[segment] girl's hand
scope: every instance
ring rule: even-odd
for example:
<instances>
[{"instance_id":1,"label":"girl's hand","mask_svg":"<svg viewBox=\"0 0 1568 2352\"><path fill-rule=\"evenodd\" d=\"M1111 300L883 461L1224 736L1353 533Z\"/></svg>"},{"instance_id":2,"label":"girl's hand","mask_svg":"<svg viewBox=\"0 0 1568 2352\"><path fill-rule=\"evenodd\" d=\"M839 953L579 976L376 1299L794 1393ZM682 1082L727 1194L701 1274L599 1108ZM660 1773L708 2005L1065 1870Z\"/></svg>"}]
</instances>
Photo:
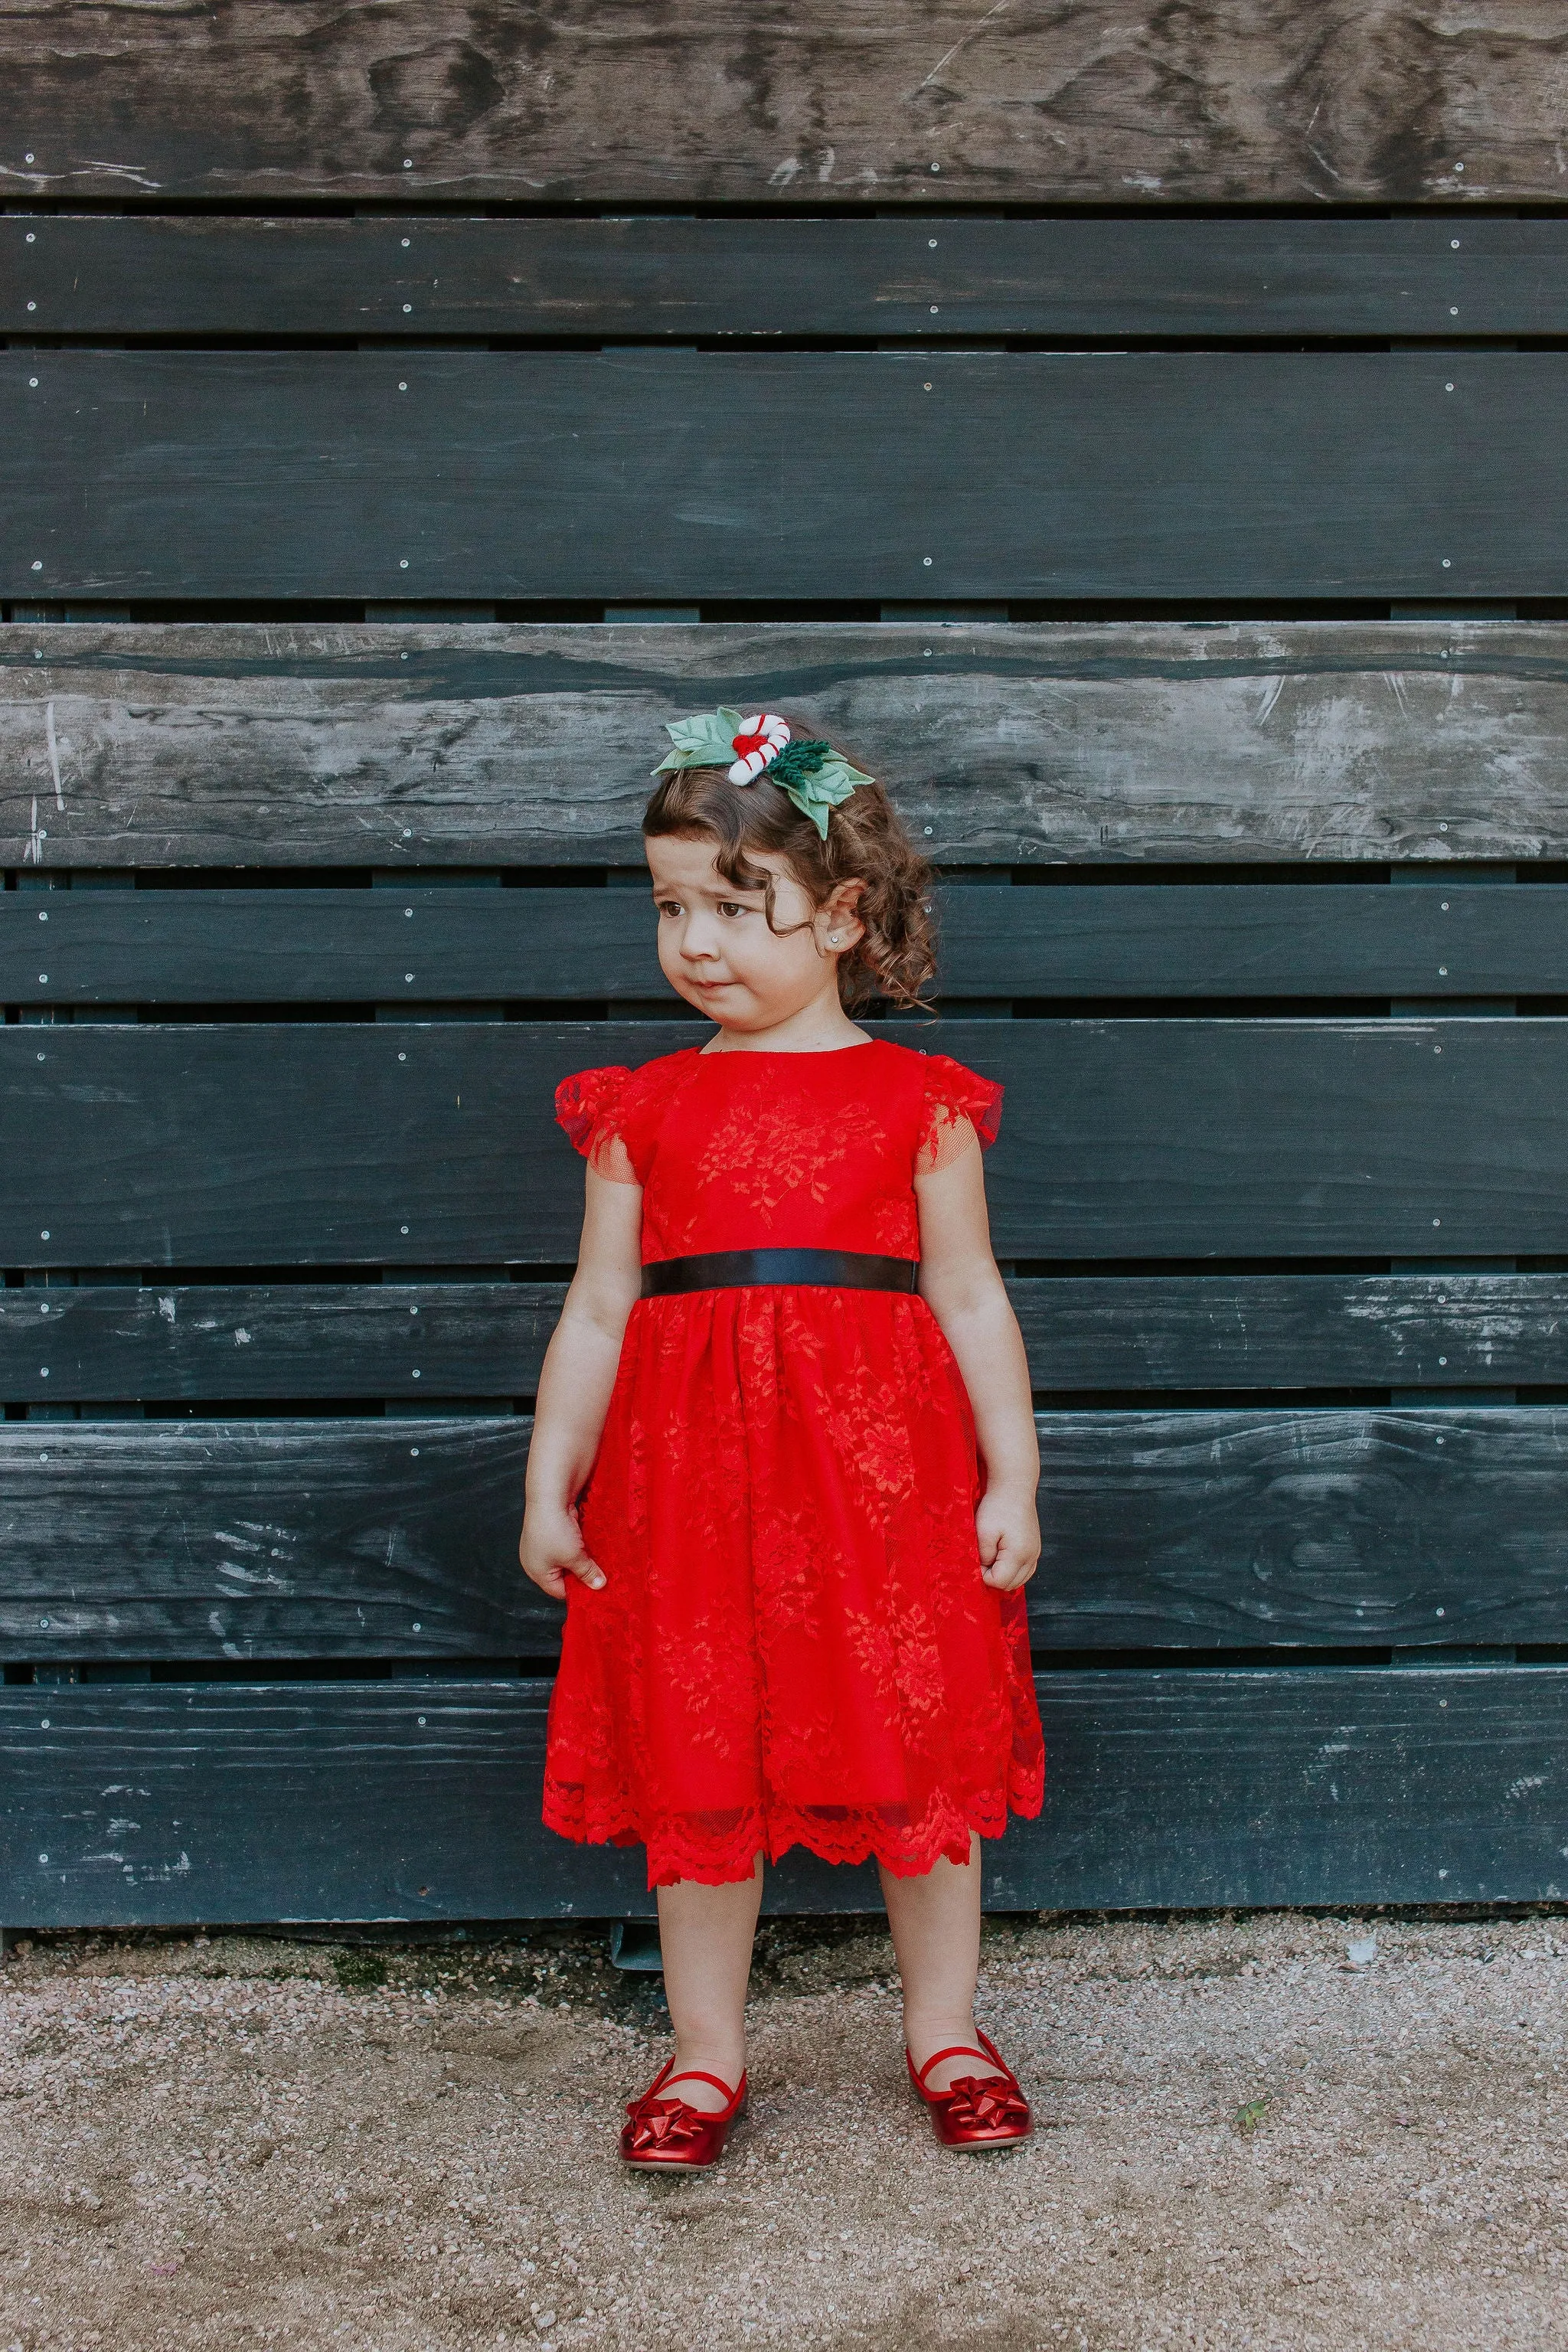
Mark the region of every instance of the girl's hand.
<instances>
[{"instance_id":1,"label":"girl's hand","mask_svg":"<svg viewBox=\"0 0 1568 2352\"><path fill-rule=\"evenodd\" d=\"M531 1502L527 1507L519 1549L520 1561L527 1576L553 1599L564 1600L566 1574L575 1575L591 1591L603 1589L607 1580L584 1549L576 1511L572 1508Z\"/></svg>"},{"instance_id":2,"label":"girl's hand","mask_svg":"<svg viewBox=\"0 0 1568 2352\"><path fill-rule=\"evenodd\" d=\"M976 1508L976 1530L984 1584L1004 1592L1022 1587L1036 1571L1042 1543L1034 1492L1012 1494L1005 1489L987 1491Z\"/></svg>"}]
</instances>

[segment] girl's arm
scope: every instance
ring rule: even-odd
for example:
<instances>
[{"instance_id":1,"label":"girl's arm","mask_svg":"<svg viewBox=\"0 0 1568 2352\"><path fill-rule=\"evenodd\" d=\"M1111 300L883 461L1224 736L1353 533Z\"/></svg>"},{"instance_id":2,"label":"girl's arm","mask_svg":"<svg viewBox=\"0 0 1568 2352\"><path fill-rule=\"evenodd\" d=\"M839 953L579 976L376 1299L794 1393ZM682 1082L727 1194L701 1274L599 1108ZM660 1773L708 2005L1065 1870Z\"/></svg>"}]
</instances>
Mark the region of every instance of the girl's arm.
<instances>
[{"instance_id":1,"label":"girl's arm","mask_svg":"<svg viewBox=\"0 0 1568 2352\"><path fill-rule=\"evenodd\" d=\"M641 1187L600 1177L591 1168L586 1171L586 1199L579 1263L542 1369L526 1478L525 1513L519 1556L526 1574L553 1598L563 1599L567 1571L595 1591L604 1586L604 1573L584 1550L575 1504L593 1466L613 1391L626 1324L640 1288Z\"/></svg>"},{"instance_id":2,"label":"girl's arm","mask_svg":"<svg viewBox=\"0 0 1568 2352\"><path fill-rule=\"evenodd\" d=\"M921 1232L921 1263L919 1286L953 1351L971 1399L987 1486L975 1515L984 1581L1000 1591L1016 1590L1034 1573L1041 1546L1037 1507L1039 1458L1028 1370L1021 1333L991 1250L981 1150L976 1145L941 1170L915 1178Z\"/></svg>"}]
</instances>

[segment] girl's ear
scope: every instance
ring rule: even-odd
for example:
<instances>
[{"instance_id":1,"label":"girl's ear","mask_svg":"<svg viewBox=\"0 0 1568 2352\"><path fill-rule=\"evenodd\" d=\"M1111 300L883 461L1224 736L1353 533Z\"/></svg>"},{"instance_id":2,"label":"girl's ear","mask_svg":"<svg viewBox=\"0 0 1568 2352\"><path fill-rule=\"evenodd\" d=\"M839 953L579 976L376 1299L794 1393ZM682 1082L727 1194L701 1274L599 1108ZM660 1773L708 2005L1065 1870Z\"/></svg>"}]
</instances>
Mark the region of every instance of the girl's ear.
<instances>
[{"instance_id":1,"label":"girl's ear","mask_svg":"<svg viewBox=\"0 0 1568 2352\"><path fill-rule=\"evenodd\" d=\"M856 945L864 935L864 927L856 910L866 884L859 878L839 883L816 912L815 927L820 940L834 952L846 952Z\"/></svg>"}]
</instances>

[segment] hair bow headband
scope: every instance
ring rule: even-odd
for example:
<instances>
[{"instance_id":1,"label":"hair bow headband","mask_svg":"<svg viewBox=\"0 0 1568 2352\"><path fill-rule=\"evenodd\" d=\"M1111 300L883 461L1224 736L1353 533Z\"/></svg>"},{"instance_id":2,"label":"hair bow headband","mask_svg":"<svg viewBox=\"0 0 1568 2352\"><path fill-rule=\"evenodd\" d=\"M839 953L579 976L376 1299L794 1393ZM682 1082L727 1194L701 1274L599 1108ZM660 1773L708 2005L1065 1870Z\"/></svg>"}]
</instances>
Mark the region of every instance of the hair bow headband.
<instances>
[{"instance_id":1,"label":"hair bow headband","mask_svg":"<svg viewBox=\"0 0 1568 2352\"><path fill-rule=\"evenodd\" d=\"M829 812L872 778L856 769L825 740L791 740L791 730L782 718L764 712L747 717L733 709L723 707L666 725L674 747L652 773L691 767L724 767L731 782L743 786L766 772L826 840Z\"/></svg>"}]
</instances>

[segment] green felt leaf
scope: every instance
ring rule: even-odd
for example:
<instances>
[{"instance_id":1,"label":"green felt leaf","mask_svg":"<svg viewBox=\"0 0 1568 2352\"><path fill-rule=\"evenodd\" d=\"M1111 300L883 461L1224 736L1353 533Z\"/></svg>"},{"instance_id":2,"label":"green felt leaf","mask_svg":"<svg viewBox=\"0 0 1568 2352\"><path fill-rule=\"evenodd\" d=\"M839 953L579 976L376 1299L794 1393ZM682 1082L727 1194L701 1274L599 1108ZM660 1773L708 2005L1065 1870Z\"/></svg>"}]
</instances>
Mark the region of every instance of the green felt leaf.
<instances>
[{"instance_id":1,"label":"green felt leaf","mask_svg":"<svg viewBox=\"0 0 1568 2352\"><path fill-rule=\"evenodd\" d=\"M729 766L733 759L732 740L741 728L742 713L722 707L714 712L700 713L666 725L674 748L653 771L654 774L691 766Z\"/></svg>"},{"instance_id":2,"label":"green felt leaf","mask_svg":"<svg viewBox=\"0 0 1568 2352\"><path fill-rule=\"evenodd\" d=\"M849 797L858 785L870 782L873 779L855 768L826 741L809 740L791 743L765 772L769 779L778 783L800 812L813 823L822 838L826 838L829 812Z\"/></svg>"}]
</instances>

